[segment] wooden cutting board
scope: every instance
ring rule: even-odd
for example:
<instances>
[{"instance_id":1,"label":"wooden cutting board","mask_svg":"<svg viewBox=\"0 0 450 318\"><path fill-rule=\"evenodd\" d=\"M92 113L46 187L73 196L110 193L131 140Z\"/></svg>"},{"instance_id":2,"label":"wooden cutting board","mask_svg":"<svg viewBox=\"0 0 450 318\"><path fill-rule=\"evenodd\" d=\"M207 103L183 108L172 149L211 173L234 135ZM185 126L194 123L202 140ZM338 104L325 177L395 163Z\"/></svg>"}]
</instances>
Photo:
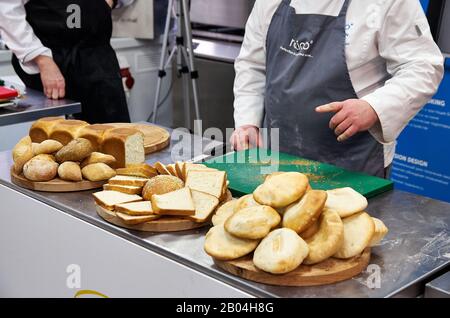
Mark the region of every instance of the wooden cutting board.
<instances>
[{"instance_id":1,"label":"wooden cutting board","mask_svg":"<svg viewBox=\"0 0 450 318\"><path fill-rule=\"evenodd\" d=\"M117 217L114 211L110 211L100 206L96 205L96 210L99 216L103 218L104 220L117 226L129 229L134 230L149 232L172 232L188 230L199 228L204 226L209 223L197 223L184 218L176 217L163 216L158 219L144 223L135 225L131 225L124 223L121 219Z\"/></svg>"},{"instance_id":2,"label":"wooden cutting board","mask_svg":"<svg viewBox=\"0 0 450 318\"><path fill-rule=\"evenodd\" d=\"M72 192L88 190L100 188L108 181L103 181L93 182L85 180L79 182L75 182L67 181L57 178L50 181L44 182L37 182L31 181L25 178L22 173L20 176L16 174L12 168L11 171L11 181L15 184L21 187L36 191L51 192Z\"/></svg>"},{"instance_id":3,"label":"wooden cutting board","mask_svg":"<svg viewBox=\"0 0 450 318\"><path fill-rule=\"evenodd\" d=\"M261 153L256 149L252 149L244 151L232 153L209 160L205 164L210 167L219 169L227 172L227 177L230 182L229 188L235 197L239 197L253 192L257 186L264 182L267 173L271 173L263 170L275 163L277 171L295 171L304 173L308 176L312 188L326 190L343 187L351 187L368 198L393 189L393 182L388 180L371 176L361 173L353 172L331 165L305 159L283 153L274 153L270 152L265 156L266 149ZM278 159L269 162L269 157Z\"/></svg>"},{"instance_id":4,"label":"wooden cutting board","mask_svg":"<svg viewBox=\"0 0 450 318\"><path fill-rule=\"evenodd\" d=\"M364 252L359 256L345 260L330 258L320 263L311 266L305 265L301 265L293 271L285 274L278 275L267 273L256 268L252 261L252 255L231 261L225 261L213 260L217 266L230 273L248 280L271 285L284 286L313 286L331 284L349 279L361 273L368 265L370 258L370 248L366 248Z\"/></svg>"},{"instance_id":5,"label":"wooden cutting board","mask_svg":"<svg viewBox=\"0 0 450 318\"><path fill-rule=\"evenodd\" d=\"M117 123L107 124L119 128L132 128L136 129L140 131L144 134L144 143L145 153L148 154L153 153L165 148L169 145L170 141L170 135L168 131L160 127L148 124Z\"/></svg>"}]
</instances>

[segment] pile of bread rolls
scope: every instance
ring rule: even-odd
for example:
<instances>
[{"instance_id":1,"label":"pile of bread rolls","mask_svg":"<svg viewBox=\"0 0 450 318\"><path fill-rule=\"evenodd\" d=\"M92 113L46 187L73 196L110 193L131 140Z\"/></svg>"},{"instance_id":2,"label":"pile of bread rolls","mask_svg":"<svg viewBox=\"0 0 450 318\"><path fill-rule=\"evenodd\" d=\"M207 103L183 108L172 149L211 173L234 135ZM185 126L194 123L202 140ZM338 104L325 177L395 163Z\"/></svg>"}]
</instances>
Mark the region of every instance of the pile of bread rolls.
<instances>
[{"instance_id":1,"label":"pile of bread rolls","mask_svg":"<svg viewBox=\"0 0 450 318\"><path fill-rule=\"evenodd\" d=\"M78 120L68 120L58 117L45 117L33 123L28 136L19 141L13 150L14 170L16 174L23 174L26 179L37 182L49 181L57 177L64 180L77 182L85 179L91 181L100 181L107 180L116 174L114 169L124 167L130 164L138 164L145 161L144 137L141 131L129 128L119 128L106 124L100 124L90 125L86 122Z\"/></svg>"},{"instance_id":2,"label":"pile of bread rolls","mask_svg":"<svg viewBox=\"0 0 450 318\"><path fill-rule=\"evenodd\" d=\"M359 256L368 247L378 244L388 231L382 221L371 217L365 210L368 205L366 198L351 188L343 188L326 191L310 189L308 178L299 172L278 172L267 176L265 181L253 193L227 203L220 207L212 218L213 226L206 235L204 250L212 257L219 260L233 260L249 254L253 252L253 263L260 270L274 274L282 274L295 270L300 264L313 265L332 257L342 259L347 259Z\"/></svg>"},{"instance_id":3,"label":"pile of bread rolls","mask_svg":"<svg viewBox=\"0 0 450 318\"><path fill-rule=\"evenodd\" d=\"M111 179L103 186L104 190L93 194L96 203L104 209L127 225L136 225L153 221L165 216L174 216L187 219L197 223L206 223L221 203L229 199L227 188L227 178L225 172L210 168L200 164L178 162L174 164L165 165L157 161L153 166L145 163L132 165L116 170L117 175Z\"/></svg>"}]
</instances>

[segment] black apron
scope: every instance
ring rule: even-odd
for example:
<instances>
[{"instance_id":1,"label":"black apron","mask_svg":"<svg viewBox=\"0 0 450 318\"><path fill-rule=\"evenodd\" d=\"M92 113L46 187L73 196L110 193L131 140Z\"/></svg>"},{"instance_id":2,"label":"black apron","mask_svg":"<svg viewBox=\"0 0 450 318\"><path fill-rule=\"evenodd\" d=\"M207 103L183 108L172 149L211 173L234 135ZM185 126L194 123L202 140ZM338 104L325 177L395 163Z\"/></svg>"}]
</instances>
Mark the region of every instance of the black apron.
<instances>
[{"instance_id":1,"label":"black apron","mask_svg":"<svg viewBox=\"0 0 450 318\"><path fill-rule=\"evenodd\" d=\"M343 142L338 142L337 137L329 127L329 122L334 114L322 114L315 111L315 107L332 102L358 98L353 87L347 67L345 52L345 34L346 14L350 2L346 0L337 17L315 14L296 14L295 9L290 6L290 0L283 0L273 17L267 34L265 115L264 124L266 128L279 128L280 142L280 151L310 159L333 164L350 170L363 172L384 178L384 159L383 146L379 143L367 132L361 132Z\"/></svg>"},{"instance_id":2,"label":"black apron","mask_svg":"<svg viewBox=\"0 0 450 318\"><path fill-rule=\"evenodd\" d=\"M110 44L112 29L111 7L104 0L31 0L25 5L26 11L26 18L43 45L51 49L55 62L59 67L66 81L66 97L81 102L83 112L75 117L93 123L120 122L129 122L130 119L121 77L119 65L114 51ZM13 65L16 72L28 87L42 91L43 89L39 74L31 75L24 72L15 56L13 56ZM69 10L71 5L78 5L81 13L81 23L80 28L74 27L69 29L67 20L74 11ZM75 21L69 18L69 22Z\"/></svg>"}]
</instances>

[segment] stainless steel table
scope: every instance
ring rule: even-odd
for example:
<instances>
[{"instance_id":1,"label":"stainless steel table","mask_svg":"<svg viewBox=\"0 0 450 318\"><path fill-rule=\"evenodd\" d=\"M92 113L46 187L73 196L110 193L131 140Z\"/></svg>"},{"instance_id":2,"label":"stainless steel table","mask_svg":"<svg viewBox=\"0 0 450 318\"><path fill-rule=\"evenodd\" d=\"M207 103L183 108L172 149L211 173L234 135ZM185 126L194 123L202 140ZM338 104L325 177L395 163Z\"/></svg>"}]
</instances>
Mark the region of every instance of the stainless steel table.
<instances>
[{"instance_id":1,"label":"stainless steel table","mask_svg":"<svg viewBox=\"0 0 450 318\"><path fill-rule=\"evenodd\" d=\"M251 282L228 274L215 266L212 260L203 250L204 235L208 228L183 232L158 234L137 232L113 226L97 216L91 195L92 191L56 194L30 191L18 187L10 182L9 171L11 165L10 152L2 152L0 156L0 187L23 194L24 200L36 200L45 205L54 208L54 213L68 215L95 227L99 230L121 238L131 244L139 246L149 253L153 252L161 256L171 264L174 263L202 275L188 283L193 285L191 293L185 291L183 295L192 296L230 296L223 291L229 287L238 292L231 295L242 295L266 297L382 297L405 296L415 297L421 293L429 276L450 267L450 204L396 190L380 195L370 201L368 211L371 215L382 219L390 229L389 233L380 246L373 248L369 271L350 280L332 285L313 287L275 287ZM173 142L171 147L157 154L148 156L148 162L160 161L171 162L171 148L177 143ZM167 278L177 274L167 267L167 271L155 274L153 270L139 274L142 279L163 275ZM205 277L211 279L215 284L202 287L196 287L196 283ZM137 259L128 261L131 268L142 265ZM0 295L2 286L2 261L0 260ZM210 143L210 147L220 146L203 139L203 145ZM223 287L217 294L213 290L215 285ZM177 286L173 286L172 293L179 296ZM184 283L182 278L178 278L181 290ZM8 224L3 231L9 232L7 227L20 226ZM185 159L189 159L191 153L184 153ZM149 283L148 289L155 288L155 284ZM57 262L59 254L55 254L53 262ZM116 278L118 283L123 284L123 279ZM13 236L0 239L14 240ZM9 245L2 247L0 242L0 249L7 249ZM160 290L166 288L158 282ZM70 233L60 233L62 237ZM31 253L40 253L37 249ZM2 222L8 221L3 217ZM91 243L95 248L96 242ZM62 239L55 236L55 240Z\"/></svg>"},{"instance_id":2,"label":"stainless steel table","mask_svg":"<svg viewBox=\"0 0 450 318\"><path fill-rule=\"evenodd\" d=\"M52 100L47 98L40 92L31 89L27 89L27 93L24 98L19 101L17 106L11 106L0 108L0 126L2 126L25 122L33 121L46 116L58 116L77 113L81 112L81 103L65 99L57 100Z\"/></svg>"}]
</instances>

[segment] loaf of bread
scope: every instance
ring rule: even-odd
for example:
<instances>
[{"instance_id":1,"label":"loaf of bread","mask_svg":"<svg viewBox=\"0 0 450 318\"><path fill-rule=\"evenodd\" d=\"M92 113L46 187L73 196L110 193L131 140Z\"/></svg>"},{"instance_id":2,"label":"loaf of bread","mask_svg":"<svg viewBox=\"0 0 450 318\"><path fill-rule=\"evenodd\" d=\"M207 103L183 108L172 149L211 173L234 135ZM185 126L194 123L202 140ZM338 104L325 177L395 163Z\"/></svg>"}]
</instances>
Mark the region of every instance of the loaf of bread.
<instances>
[{"instance_id":1,"label":"loaf of bread","mask_svg":"<svg viewBox=\"0 0 450 318\"><path fill-rule=\"evenodd\" d=\"M342 246L344 238L344 229L342 221L338 214L333 211L326 211L320 216L319 230L313 236L306 240L309 248L309 253L307 257L304 261L305 264L310 265L322 262L335 254Z\"/></svg>"},{"instance_id":2,"label":"loaf of bread","mask_svg":"<svg viewBox=\"0 0 450 318\"><path fill-rule=\"evenodd\" d=\"M124 168L130 164L135 164L144 163L145 159L144 138L143 133L135 129L127 128L116 128L105 132L101 148L101 152L112 155L116 158L117 162L116 168Z\"/></svg>"},{"instance_id":3,"label":"loaf of bread","mask_svg":"<svg viewBox=\"0 0 450 318\"><path fill-rule=\"evenodd\" d=\"M91 154L84 159L81 163L81 168L82 168L90 164L99 163L104 163L113 168L116 164L116 160L113 156L105 154L98 152L92 152Z\"/></svg>"},{"instance_id":4,"label":"loaf of bread","mask_svg":"<svg viewBox=\"0 0 450 318\"><path fill-rule=\"evenodd\" d=\"M107 191L103 191L97 192L93 194L95 200L97 204L106 209L112 211L114 210L115 205L125 203L133 202L142 201L142 197L138 195L130 195L115 191Z\"/></svg>"},{"instance_id":5,"label":"loaf of bread","mask_svg":"<svg viewBox=\"0 0 450 318\"><path fill-rule=\"evenodd\" d=\"M223 225L226 221L234 212L234 208L237 202L237 200L232 200L223 204L217 209L215 213L212 217L212 223L214 226L219 225Z\"/></svg>"},{"instance_id":6,"label":"loaf of bread","mask_svg":"<svg viewBox=\"0 0 450 318\"><path fill-rule=\"evenodd\" d=\"M255 250L256 247L258 246L259 240L255 240L245 239L235 237L230 234L225 230L223 225L218 225L211 228L207 233L205 238L204 249L207 254L219 260L231 260L239 258L248 254Z\"/></svg>"},{"instance_id":7,"label":"loaf of bread","mask_svg":"<svg viewBox=\"0 0 450 318\"><path fill-rule=\"evenodd\" d=\"M153 195L151 199L152 205L153 210L155 214L164 215L195 215L195 208L192 197L191 192L189 188L182 188L182 189L164 194L160 195Z\"/></svg>"},{"instance_id":8,"label":"loaf of bread","mask_svg":"<svg viewBox=\"0 0 450 318\"><path fill-rule=\"evenodd\" d=\"M81 162L81 161L89 156L93 151L92 145L89 140L82 138L76 138L71 141L57 152L55 157L57 162L61 163L67 161Z\"/></svg>"},{"instance_id":9,"label":"loaf of bread","mask_svg":"<svg viewBox=\"0 0 450 318\"><path fill-rule=\"evenodd\" d=\"M87 122L79 120L66 120L58 122L53 126L52 130L48 139L52 139L58 141L64 145L66 145L72 140L78 137L78 135L82 128L89 125Z\"/></svg>"},{"instance_id":10,"label":"loaf of bread","mask_svg":"<svg viewBox=\"0 0 450 318\"><path fill-rule=\"evenodd\" d=\"M136 186L130 186L111 184L107 184L103 185L103 187L104 190L111 190L120 192L128 194L139 194L139 196L142 192L142 187Z\"/></svg>"},{"instance_id":11,"label":"loaf of bread","mask_svg":"<svg viewBox=\"0 0 450 318\"><path fill-rule=\"evenodd\" d=\"M96 124L92 125L86 126L79 131L78 136L79 138L83 138L88 139L91 143L93 147L96 152L100 151L104 135L106 131L110 130L115 128L116 127L110 125L104 124Z\"/></svg>"},{"instance_id":12,"label":"loaf of bread","mask_svg":"<svg viewBox=\"0 0 450 318\"><path fill-rule=\"evenodd\" d=\"M50 136L52 132L54 126L58 123L65 120L64 118L60 117L46 117L40 119L33 123L30 129L29 134L30 137L32 141L36 143L40 143L44 141L45 140L50 139Z\"/></svg>"},{"instance_id":13,"label":"loaf of bread","mask_svg":"<svg viewBox=\"0 0 450 318\"><path fill-rule=\"evenodd\" d=\"M34 150L33 151L35 155L44 154L52 154L60 150L63 146L61 143L55 140L48 139L36 145Z\"/></svg>"},{"instance_id":14,"label":"loaf of bread","mask_svg":"<svg viewBox=\"0 0 450 318\"><path fill-rule=\"evenodd\" d=\"M224 226L227 232L236 237L247 239L261 239L267 236L271 230L277 226L281 221L280 216L276 210L268 206L263 206L255 206L242 209L236 212L228 218L224 224Z\"/></svg>"},{"instance_id":15,"label":"loaf of bread","mask_svg":"<svg viewBox=\"0 0 450 318\"><path fill-rule=\"evenodd\" d=\"M33 153L31 137L27 136L26 137L22 138L15 146L12 151L13 160L14 164L14 168L13 168L15 173L18 174L22 173L23 167L29 160L33 158L34 154Z\"/></svg>"},{"instance_id":16,"label":"loaf of bread","mask_svg":"<svg viewBox=\"0 0 450 318\"><path fill-rule=\"evenodd\" d=\"M158 175L158 173L156 169L145 163L141 163L143 164L131 164L129 165L125 168L120 168L116 169L117 175L134 176L146 178L151 178Z\"/></svg>"},{"instance_id":17,"label":"loaf of bread","mask_svg":"<svg viewBox=\"0 0 450 318\"><path fill-rule=\"evenodd\" d=\"M84 178L88 180L93 182L107 180L115 176L116 174L115 170L103 163L95 163L85 166L82 170L82 174Z\"/></svg>"},{"instance_id":18,"label":"loaf of bread","mask_svg":"<svg viewBox=\"0 0 450 318\"><path fill-rule=\"evenodd\" d=\"M343 259L347 259L359 255L363 252L365 248L369 246L375 232L375 224L372 218L365 212L360 212L352 215L343 219L342 220L344 228L344 237L343 242L339 250L333 256L337 258Z\"/></svg>"},{"instance_id":19,"label":"loaf of bread","mask_svg":"<svg viewBox=\"0 0 450 318\"><path fill-rule=\"evenodd\" d=\"M309 252L308 244L293 230L285 228L281 228L273 231L261 241L261 242L254 252L253 262L256 267L266 272L277 274L283 274L295 270L303 261L307 256Z\"/></svg>"},{"instance_id":20,"label":"loaf of bread","mask_svg":"<svg viewBox=\"0 0 450 318\"><path fill-rule=\"evenodd\" d=\"M176 177L167 175L160 175L150 179L145 185L143 189L142 195L145 200L151 200L152 196L155 194L159 195L164 194L184 188L184 182L180 179Z\"/></svg>"},{"instance_id":21,"label":"loaf of bread","mask_svg":"<svg viewBox=\"0 0 450 318\"><path fill-rule=\"evenodd\" d=\"M68 181L76 181L74 182L82 181L82 174L81 169L78 163L69 161L67 161L58 166L58 175L60 179Z\"/></svg>"},{"instance_id":22,"label":"loaf of bread","mask_svg":"<svg viewBox=\"0 0 450 318\"><path fill-rule=\"evenodd\" d=\"M45 155L40 155L30 160L24 165L23 169L23 173L26 178L31 181L41 182L53 180L57 175L58 165L56 162L52 160L46 159Z\"/></svg>"}]
</instances>

